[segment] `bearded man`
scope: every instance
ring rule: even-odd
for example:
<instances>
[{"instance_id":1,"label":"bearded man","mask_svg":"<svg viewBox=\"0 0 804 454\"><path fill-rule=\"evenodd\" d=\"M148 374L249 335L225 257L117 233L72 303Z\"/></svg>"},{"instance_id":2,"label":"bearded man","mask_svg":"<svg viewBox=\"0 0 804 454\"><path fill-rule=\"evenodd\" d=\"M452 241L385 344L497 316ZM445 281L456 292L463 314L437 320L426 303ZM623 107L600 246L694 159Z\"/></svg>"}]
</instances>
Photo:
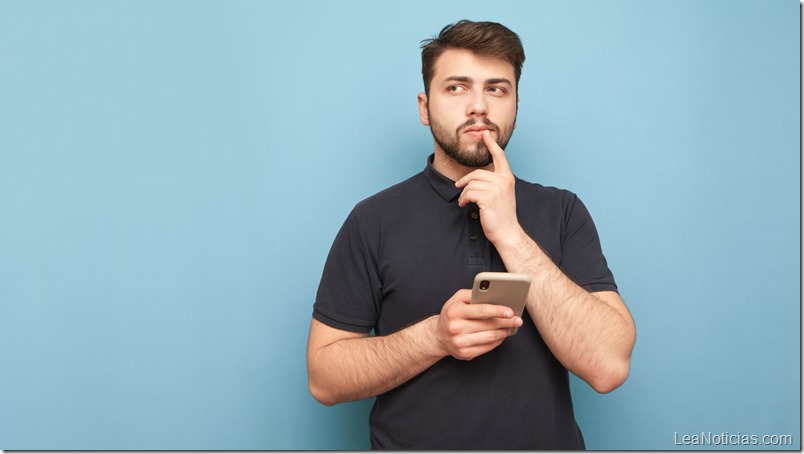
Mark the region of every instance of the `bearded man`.
<instances>
[{"instance_id":1,"label":"bearded man","mask_svg":"<svg viewBox=\"0 0 804 454\"><path fill-rule=\"evenodd\" d=\"M434 150L422 172L357 204L340 230L328 256L314 306L307 353L309 389L314 397L325 405L376 397L370 416L371 446L375 449L584 449L584 441L574 417L568 373L572 372L602 394L618 388L628 376L636 329L603 255L597 232L588 211L574 193L516 179L503 152L516 126L519 81L525 56L519 36L498 23L462 21L448 26L422 46L422 69L425 91L418 95L420 120L433 132ZM470 304L470 287L476 274L485 271L528 273L533 282L521 317L502 304Z\"/></svg>"}]
</instances>

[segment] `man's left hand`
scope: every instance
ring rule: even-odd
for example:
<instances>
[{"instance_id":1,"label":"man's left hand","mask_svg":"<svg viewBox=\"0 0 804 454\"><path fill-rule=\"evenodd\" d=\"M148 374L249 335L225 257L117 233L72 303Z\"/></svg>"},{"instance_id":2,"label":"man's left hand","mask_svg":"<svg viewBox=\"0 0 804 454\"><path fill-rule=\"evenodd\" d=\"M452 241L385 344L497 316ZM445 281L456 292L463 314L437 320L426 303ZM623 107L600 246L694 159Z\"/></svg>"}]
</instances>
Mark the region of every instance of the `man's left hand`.
<instances>
[{"instance_id":1,"label":"man's left hand","mask_svg":"<svg viewBox=\"0 0 804 454\"><path fill-rule=\"evenodd\" d=\"M482 138L492 156L494 171L479 169L471 172L456 182L456 187L463 189L458 201L460 207L464 207L472 201L478 205L483 229L487 238L496 245L499 240L510 237L520 228L516 213L515 178L510 168L504 152L491 136L491 132L487 130L483 132Z\"/></svg>"}]
</instances>

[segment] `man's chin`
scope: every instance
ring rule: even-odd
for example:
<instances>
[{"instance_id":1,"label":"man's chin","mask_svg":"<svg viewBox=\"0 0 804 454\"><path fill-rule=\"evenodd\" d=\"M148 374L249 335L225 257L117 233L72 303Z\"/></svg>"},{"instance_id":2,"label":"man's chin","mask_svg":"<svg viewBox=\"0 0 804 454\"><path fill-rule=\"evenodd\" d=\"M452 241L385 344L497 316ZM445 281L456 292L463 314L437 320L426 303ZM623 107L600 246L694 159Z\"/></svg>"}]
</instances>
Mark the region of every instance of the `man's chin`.
<instances>
[{"instance_id":1,"label":"man's chin","mask_svg":"<svg viewBox=\"0 0 804 454\"><path fill-rule=\"evenodd\" d=\"M493 162L491 155L484 143L472 140L468 143L460 138L456 142L450 143L446 143L440 140L434 135L437 144L444 152L446 156L456 163L465 167L476 168L486 167Z\"/></svg>"},{"instance_id":2,"label":"man's chin","mask_svg":"<svg viewBox=\"0 0 804 454\"><path fill-rule=\"evenodd\" d=\"M490 153L486 150L481 151L479 150L472 152L468 152L464 150L453 154L453 153L446 152L453 160L465 167L480 168L490 165L493 161Z\"/></svg>"}]
</instances>

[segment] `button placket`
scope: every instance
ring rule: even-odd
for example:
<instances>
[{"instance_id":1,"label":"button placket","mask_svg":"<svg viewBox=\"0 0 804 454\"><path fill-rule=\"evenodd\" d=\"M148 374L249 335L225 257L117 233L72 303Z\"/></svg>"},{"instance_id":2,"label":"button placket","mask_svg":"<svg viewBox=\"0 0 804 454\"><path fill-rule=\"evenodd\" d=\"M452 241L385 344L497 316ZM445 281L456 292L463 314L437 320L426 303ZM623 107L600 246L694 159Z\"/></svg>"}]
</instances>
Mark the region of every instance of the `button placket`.
<instances>
[{"instance_id":1,"label":"button placket","mask_svg":"<svg viewBox=\"0 0 804 454\"><path fill-rule=\"evenodd\" d=\"M467 230L469 242L468 249L469 255L468 260L470 264L477 265L482 265L485 261L485 241L482 241L484 237L483 236L478 207L474 204L470 204L467 208L467 222L468 228Z\"/></svg>"}]
</instances>

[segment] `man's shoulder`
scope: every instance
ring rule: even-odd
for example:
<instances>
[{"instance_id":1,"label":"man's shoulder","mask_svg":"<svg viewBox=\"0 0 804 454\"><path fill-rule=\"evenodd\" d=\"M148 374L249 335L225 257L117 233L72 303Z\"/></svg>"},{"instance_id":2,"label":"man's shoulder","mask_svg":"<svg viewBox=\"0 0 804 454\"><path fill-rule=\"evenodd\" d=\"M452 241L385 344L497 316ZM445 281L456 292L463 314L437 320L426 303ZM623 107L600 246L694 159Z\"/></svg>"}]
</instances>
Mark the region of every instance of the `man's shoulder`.
<instances>
[{"instance_id":1,"label":"man's shoulder","mask_svg":"<svg viewBox=\"0 0 804 454\"><path fill-rule=\"evenodd\" d=\"M427 187L427 183L422 171L405 180L393 185L366 198L356 204L354 210L365 214L369 213L373 215L390 210L398 210L400 204L404 204L421 197L426 193Z\"/></svg>"},{"instance_id":2,"label":"man's shoulder","mask_svg":"<svg viewBox=\"0 0 804 454\"><path fill-rule=\"evenodd\" d=\"M569 190L552 186L548 186L537 183L530 182L526 180L516 177L516 189L518 199L523 197L527 200L534 199L538 201L547 201L556 202L564 204L569 203L577 199L577 195L573 192Z\"/></svg>"}]
</instances>

